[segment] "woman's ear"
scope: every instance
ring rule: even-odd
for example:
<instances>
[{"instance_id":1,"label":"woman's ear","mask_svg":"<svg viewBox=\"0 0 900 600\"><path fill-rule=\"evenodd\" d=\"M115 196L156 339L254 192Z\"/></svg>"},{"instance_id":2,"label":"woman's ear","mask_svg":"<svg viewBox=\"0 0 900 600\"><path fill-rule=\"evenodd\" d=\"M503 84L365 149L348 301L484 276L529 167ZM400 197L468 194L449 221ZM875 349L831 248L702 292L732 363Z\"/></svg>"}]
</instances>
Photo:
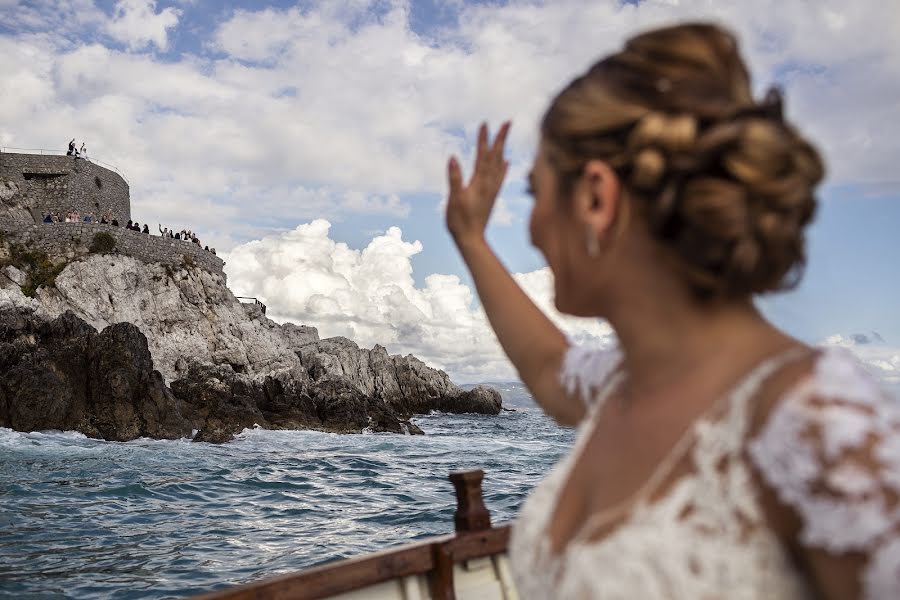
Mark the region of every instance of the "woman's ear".
<instances>
[{"instance_id":1,"label":"woman's ear","mask_svg":"<svg viewBox=\"0 0 900 600\"><path fill-rule=\"evenodd\" d=\"M612 234L614 225L618 216L621 200L621 188L618 176L609 166L606 162L599 160L591 160L585 165L580 179L576 187L575 200L575 216L580 221L595 235L598 240L609 238Z\"/></svg>"}]
</instances>

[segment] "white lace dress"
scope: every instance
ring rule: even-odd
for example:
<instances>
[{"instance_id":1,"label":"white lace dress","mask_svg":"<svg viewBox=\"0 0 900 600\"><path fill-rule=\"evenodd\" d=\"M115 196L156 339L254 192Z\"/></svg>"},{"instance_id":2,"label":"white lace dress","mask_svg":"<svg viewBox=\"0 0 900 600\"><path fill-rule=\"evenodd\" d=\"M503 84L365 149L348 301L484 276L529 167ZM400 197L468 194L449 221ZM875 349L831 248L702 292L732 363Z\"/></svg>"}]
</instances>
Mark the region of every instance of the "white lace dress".
<instances>
[{"instance_id":1,"label":"white lace dress","mask_svg":"<svg viewBox=\"0 0 900 600\"><path fill-rule=\"evenodd\" d=\"M700 419L679 444L691 459L692 471L676 481L660 499L638 501L612 531L595 542L578 533L556 556L551 553L546 531L561 488L589 436L598 408L616 381L609 373L617 360L615 351L587 351L575 348L568 353L562 375L568 390L580 389L582 398L596 398L580 426L574 448L533 491L514 526L510 546L512 571L522 599L775 599L812 597L804 576L796 569L775 533L766 526L747 456L781 501L795 510L802 520L800 543L835 554L860 553L867 557L861 583L866 598L900 600L900 404L887 396L847 351L825 348L817 359L813 375L796 386L778 402L758 435L748 441L748 403L762 381L790 357L777 357L762 364L728 395L721 417Z\"/></svg>"}]
</instances>

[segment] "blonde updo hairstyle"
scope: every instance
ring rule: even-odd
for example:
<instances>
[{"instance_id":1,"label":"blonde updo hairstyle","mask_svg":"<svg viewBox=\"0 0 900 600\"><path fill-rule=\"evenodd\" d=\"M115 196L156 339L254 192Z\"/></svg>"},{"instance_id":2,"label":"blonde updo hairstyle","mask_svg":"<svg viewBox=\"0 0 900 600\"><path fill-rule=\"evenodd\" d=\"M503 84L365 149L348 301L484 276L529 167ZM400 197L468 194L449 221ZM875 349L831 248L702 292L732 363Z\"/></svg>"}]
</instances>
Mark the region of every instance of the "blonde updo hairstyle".
<instances>
[{"instance_id":1,"label":"blonde updo hairstyle","mask_svg":"<svg viewBox=\"0 0 900 600\"><path fill-rule=\"evenodd\" d=\"M780 92L772 89L762 102L753 101L748 74L732 34L713 24L688 24L649 32L630 39L623 50L595 64L587 73L571 82L555 99L542 120L542 131L546 155L559 178L561 195L568 196L589 159L604 159L617 174L638 215L645 220L655 238L668 250L693 291L701 298L737 298L795 286L805 265L804 229L816 210L814 190L825 172L817 151L782 119Z\"/></svg>"}]
</instances>

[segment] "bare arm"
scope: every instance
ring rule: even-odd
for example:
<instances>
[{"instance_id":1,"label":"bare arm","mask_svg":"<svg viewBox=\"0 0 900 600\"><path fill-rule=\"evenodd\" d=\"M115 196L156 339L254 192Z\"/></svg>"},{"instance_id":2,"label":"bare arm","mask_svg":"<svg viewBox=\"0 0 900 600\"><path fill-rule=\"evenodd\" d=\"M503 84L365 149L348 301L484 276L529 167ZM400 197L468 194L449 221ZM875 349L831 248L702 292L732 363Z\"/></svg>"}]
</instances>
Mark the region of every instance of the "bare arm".
<instances>
[{"instance_id":1,"label":"bare arm","mask_svg":"<svg viewBox=\"0 0 900 600\"><path fill-rule=\"evenodd\" d=\"M447 208L447 225L472 276L487 317L503 349L517 370L522 380L545 411L560 424L576 424L584 414L584 404L577 398L567 395L559 380L558 375L568 344L564 335L528 297L488 245L484 233L490 214L509 165L503 158L503 148L510 124L506 123L501 128L492 146L488 147L488 134L485 124L480 127L474 172L468 184L464 184L461 169L455 157L450 160L448 167L450 190Z\"/></svg>"}]
</instances>

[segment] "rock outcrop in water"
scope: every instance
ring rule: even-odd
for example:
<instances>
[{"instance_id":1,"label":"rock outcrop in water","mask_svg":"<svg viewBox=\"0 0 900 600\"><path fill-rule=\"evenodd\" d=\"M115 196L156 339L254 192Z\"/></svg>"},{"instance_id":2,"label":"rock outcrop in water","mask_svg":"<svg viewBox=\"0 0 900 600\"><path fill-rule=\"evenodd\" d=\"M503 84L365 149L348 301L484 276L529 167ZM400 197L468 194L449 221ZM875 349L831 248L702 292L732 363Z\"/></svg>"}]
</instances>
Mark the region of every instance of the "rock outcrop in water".
<instances>
[{"instance_id":1,"label":"rock outcrop in water","mask_svg":"<svg viewBox=\"0 0 900 600\"><path fill-rule=\"evenodd\" d=\"M141 437L180 437L197 428L196 440L225 441L246 427L311 428L337 432L384 431L417 433L409 417L433 411L498 414L501 407L500 394L488 387L465 391L453 384L444 372L430 368L413 356L390 356L382 346L364 350L346 338L319 339L316 328L273 322L257 306L240 304L220 276L195 268L140 263L127 256L90 255L56 258L53 285L37 286L33 299L22 294L23 283L31 278L27 266L6 265L0 271L0 425L21 429L74 429L94 437L119 440ZM42 376L53 384L42 389Z\"/></svg>"},{"instance_id":2,"label":"rock outcrop in water","mask_svg":"<svg viewBox=\"0 0 900 600\"><path fill-rule=\"evenodd\" d=\"M40 318L32 312L7 309L0 310L0 425L23 431L54 429L79 431L91 437L122 441L143 437L178 438L191 435L191 424L184 418L180 402L165 384L159 372L154 371L145 338L135 326L125 323L110 326L100 333L70 312L49 321Z\"/></svg>"},{"instance_id":3,"label":"rock outcrop in water","mask_svg":"<svg viewBox=\"0 0 900 600\"><path fill-rule=\"evenodd\" d=\"M384 431L399 433L421 433L418 429L377 398L362 393L345 378L326 377L313 382L303 370L296 373L283 372L260 379L234 373L230 368L194 364L187 376L167 386L153 365L145 336L131 323L118 323L99 332L69 311L51 320L42 319L37 312L0 307L0 426L26 431L50 429L75 430L92 437L120 441L144 437L172 439L189 436L196 430L195 441L224 442L245 428L256 426L278 429L318 429L337 432Z\"/></svg>"},{"instance_id":4,"label":"rock outcrop in water","mask_svg":"<svg viewBox=\"0 0 900 600\"><path fill-rule=\"evenodd\" d=\"M371 350L360 349L355 343L345 337L335 337L307 344L297 349L301 362L315 381L333 377L343 377L364 394L378 399L403 415L421 414L436 410L444 412L498 414L501 408L500 393L483 385L467 392L452 383L446 373L429 367L412 355L402 356L390 356L384 347L377 345Z\"/></svg>"}]
</instances>

